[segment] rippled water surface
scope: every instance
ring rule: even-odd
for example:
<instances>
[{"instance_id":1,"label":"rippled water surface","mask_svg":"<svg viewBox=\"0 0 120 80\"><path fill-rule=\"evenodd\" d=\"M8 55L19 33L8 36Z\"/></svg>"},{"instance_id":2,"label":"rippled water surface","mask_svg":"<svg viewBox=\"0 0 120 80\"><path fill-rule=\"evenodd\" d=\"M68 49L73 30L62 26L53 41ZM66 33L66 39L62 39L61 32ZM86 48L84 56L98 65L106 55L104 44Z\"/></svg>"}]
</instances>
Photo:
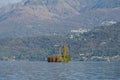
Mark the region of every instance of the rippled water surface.
<instances>
[{"instance_id":1,"label":"rippled water surface","mask_svg":"<svg viewBox=\"0 0 120 80\"><path fill-rule=\"evenodd\" d=\"M16 62L0 62L0 80L120 80L120 62L73 62L65 64L63 63L56 63L40 62L18 62L14 61Z\"/></svg>"}]
</instances>

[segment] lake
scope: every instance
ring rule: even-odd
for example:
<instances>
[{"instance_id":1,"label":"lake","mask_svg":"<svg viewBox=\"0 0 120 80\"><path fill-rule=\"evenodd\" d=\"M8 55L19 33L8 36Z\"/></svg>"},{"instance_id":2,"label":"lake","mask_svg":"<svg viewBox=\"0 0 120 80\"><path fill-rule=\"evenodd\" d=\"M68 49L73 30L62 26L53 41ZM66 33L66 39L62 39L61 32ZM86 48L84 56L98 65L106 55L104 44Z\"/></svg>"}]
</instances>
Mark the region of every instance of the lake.
<instances>
[{"instance_id":1,"label":"lake","mask_svg":"<svg viewBox=\"0 0 120 80\"><path fill-rule=\"evenodd\" d=\"M120 62L71 62L66 64L62 63L56 63L40 62L24 62L20 61L8 62L0 61L0 80L120 80Z\"/></svg>"}]
</instances>

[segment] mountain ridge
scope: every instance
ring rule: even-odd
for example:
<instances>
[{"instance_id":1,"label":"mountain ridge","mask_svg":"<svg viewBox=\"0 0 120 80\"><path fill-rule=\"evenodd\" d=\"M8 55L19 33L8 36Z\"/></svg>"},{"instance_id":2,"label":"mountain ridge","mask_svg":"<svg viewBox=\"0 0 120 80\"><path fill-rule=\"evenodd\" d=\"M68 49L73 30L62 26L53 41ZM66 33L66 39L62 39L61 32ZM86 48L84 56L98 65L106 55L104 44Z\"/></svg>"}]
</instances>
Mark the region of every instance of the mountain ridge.
<instances>
[{"instance_id":1,"label":"mountain ridge","mask_svg":"<svg viewBox=\"0 0 120 80\"><path fill-rule=\"evenodd\" d=\"M88 28L92 28L96 26L100 26L102 22L106 21L110 21L110 20L114 21L119 22L120 18L119 16L120 8L120 1L118 0L95 0L72 0L31 0L22 0L22 2L10 5L7 6L0 9L0 31L0 35L8 37L35 36L43 35L46 34L46 35L49 34L53 35L54 33L59 34L66 34L72 30L73 29L77 29L83 27Z\"/></svg>"}]
</instances>

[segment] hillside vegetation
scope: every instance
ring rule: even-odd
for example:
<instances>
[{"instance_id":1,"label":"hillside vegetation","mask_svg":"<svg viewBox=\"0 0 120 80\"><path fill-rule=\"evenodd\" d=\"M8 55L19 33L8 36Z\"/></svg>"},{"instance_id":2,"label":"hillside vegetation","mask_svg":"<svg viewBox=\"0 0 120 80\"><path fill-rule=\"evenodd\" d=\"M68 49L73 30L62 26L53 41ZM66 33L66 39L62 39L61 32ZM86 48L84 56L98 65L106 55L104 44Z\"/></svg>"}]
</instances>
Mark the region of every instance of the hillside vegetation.
<instances>
[{"instance_id":1,"label":"hillside vegetation","mask_svg":"<svg viewBox=\"0 0 120 80\"><path fill-rule=\"evenodd\" d=\"M89 60L94 57L96 56L101 57L112 57L116 56L119 57L120 55L120 23L119 23L107 26L105 26L97 27L90 31L83 33L84 34L78 33L69 33L69 34L65 36L55 35L51 36L53 35L44 36L32 37L11 38L8 38L0 39L0 57L1 61L2 59L7 57L8 58L13 58L13 57L17 60L32 60L30 61L39 60L45 60L46 57L50 55L54 55L58 53L58 48L64 45L65 44L67 44L69 48L71 57L74 59L72 60L80 60L84 58L86 58ZM71 34L74 37L70 38ZM120 58L117 58L117 60L120 60Z\"/></svg>"}]
</instances>

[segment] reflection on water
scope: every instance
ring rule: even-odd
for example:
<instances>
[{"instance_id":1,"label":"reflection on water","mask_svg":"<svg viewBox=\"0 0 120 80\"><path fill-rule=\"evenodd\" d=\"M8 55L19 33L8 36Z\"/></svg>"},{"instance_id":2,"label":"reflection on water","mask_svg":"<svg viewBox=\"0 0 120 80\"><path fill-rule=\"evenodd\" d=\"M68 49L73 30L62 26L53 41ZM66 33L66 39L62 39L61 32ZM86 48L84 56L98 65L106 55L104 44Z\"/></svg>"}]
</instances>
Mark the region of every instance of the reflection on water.
<instances>
[{"instance_id":1,"label":"reflection on water","mask_svg":"<svg viewBox=\"0 0 120 80\"><path fill-rule=\"evenodd\" d=\"M119 62L72 62L67 64L59 63L55 63L39 62L0 62L0 80L120 80L120 66Z\"/></svg>"}]
</instances>

